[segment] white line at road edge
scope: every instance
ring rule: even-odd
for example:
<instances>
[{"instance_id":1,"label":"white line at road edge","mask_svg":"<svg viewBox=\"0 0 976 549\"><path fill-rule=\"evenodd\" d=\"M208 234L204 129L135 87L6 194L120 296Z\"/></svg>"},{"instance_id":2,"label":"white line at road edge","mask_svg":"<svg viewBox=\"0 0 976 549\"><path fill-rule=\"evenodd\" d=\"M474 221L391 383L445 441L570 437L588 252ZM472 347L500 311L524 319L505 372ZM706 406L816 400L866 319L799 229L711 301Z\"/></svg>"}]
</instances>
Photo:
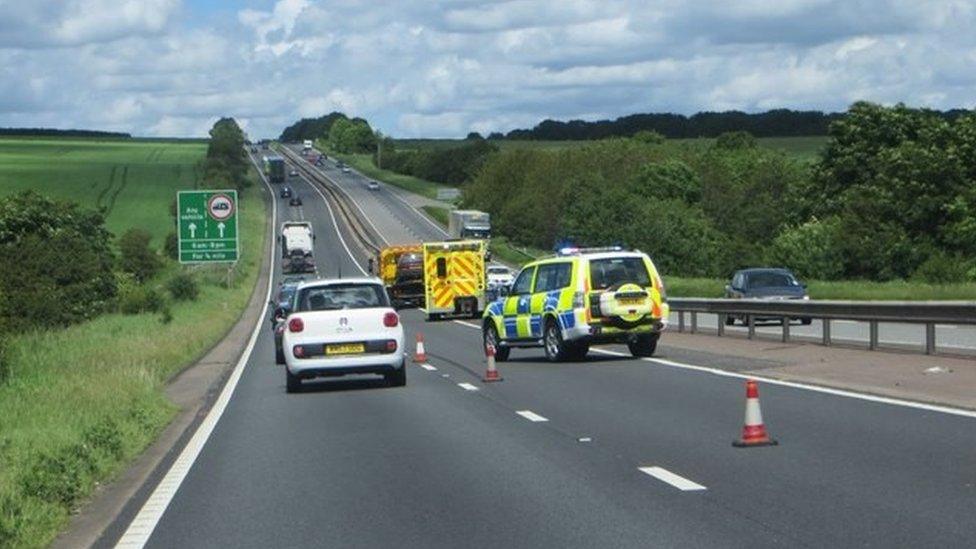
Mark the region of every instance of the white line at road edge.
<instances>
[{"instance_id":1,"label":"white line at road edge","mask_svg":"<svg viewBox=\"0 0 976 549\"><path fill-rule=\"evenodd\" d=\"M144 547L201 451L226 408L248 362L262 328L272 294L275 251L275 235L277 215L277 202L273 190L265 178L262 171L257 170L271 195L272 209L270 260L268 288L263 307L244 351L215 403L179 456L153 491L118 542L116 547Z\"/></svg>"},{"instance_id":2,"label":"white line at road edge","mask_svg":"<svg viewBox=\"0 0 976 549\"><path fill-rule=\"evenodd\" d=\"M639 470L644 473L673 486L683 491L701 491L706 490L706 487L671 472L661 467L655 466L650 467L640 467Z\"/></svg>"},{"instance_id":3,"label":"white line at road edge","mask_svg":"<svg viewBox=\"0 0 976 549\"><path fill-rule=\"evenodd\" d=\"M548 419L529 410L516 411L518 415L532 422L548 422Z\"/></svg>"},{"instance_id":4,"label":"white line at road edge","mask_svg":"<svg viewBox=\"0 0 976 549\"><path fill-rule=\"evenodd\" d=\"M419 366L424 369L428 371L437 371L437 368L429 364L424 363L420 363Z\"/></svg>"},{"instance_id":5,"label":"white line at road edge","mask_svg":"<svg viewBox=\"0 0 976 549\"><path fill-rule=\"evenodd\" d=\"M972 418L976 418L976 411L912 401L857 392L777 379L759 375L743 374L710 367L705 367L657 358L641 358L641 360L675 368L697 371L725 377L729 377L741 379L752 379L769 384L856 399L941 413ZM629 353L593 348L593 352L616 356L632 357Z\"/></svg>"},{"instance_id":6,"label":"white line at road edge","mask_svg":"<svg viewBox=\"0 0 976 549\"><path fill-rule=\"evenodd\" d=\"M475 386L469 383L458 383L457 385L463 389L467 390L468 391L478 391L479 389Z\"/></svg>"}]
</instances>

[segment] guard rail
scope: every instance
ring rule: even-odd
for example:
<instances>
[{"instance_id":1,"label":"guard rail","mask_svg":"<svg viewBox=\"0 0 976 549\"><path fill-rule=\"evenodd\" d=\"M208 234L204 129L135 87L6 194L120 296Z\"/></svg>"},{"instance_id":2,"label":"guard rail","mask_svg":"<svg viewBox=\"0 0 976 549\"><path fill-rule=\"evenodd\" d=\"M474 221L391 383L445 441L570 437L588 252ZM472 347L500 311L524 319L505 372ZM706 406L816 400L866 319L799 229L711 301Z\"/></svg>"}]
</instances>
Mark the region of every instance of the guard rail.
<instances>
[{"instance_id":1,"label":"guard rail","mask_svg":"<svg viewBox=\"0 0 976 549\"><path fill-rule=\"evenodd\" d=\"M936 351L936 325L976 325L976 302L962 301L924 301L920 302L890 301L781 300L769 299L725 299L673 298L668 300L672 311L678 314L678 332L685 331L685 313L690 314L690 332L698 331L698 315L703 313L718 315L717 335L723 336L729 314L745 318L750 339L755 337L757 319L782 320L782 341L790 341L790 321L799 318L821 319L822 323L822 344L831 345L831 322L835 320L861 321L869 324L869 349L878 349L878 323L898 323L921 324L925 326L925 353L933 355Z\"/></svg>"}]
</instances>

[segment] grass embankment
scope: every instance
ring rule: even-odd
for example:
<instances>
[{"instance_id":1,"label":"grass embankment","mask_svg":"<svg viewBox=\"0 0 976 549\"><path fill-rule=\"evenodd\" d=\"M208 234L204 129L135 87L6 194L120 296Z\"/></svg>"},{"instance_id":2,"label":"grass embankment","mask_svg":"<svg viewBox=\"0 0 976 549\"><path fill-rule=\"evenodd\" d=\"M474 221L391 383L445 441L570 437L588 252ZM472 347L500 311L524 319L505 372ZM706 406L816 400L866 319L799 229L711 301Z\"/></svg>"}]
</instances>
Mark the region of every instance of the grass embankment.
<instances>
[{"instance_id":1,"label":"grass embankment","mask_svg":"<svg viewBox=\"0 0 976 549\"><path fill-rule=\"evenodd\" d=\"M898 301L943 300L976 300L976 283L967 283L938 285L906 281L873 282L867 281L808 281L808 292L812 299L835 300L879 300ZM723 296L725 285L729 282L721 279L672 277L665 275L665 284L670 297L695 297L714 298Z\"/></svg>"},{"instance_id":2,"label":"grass embankment","mask_svg":"<svg viewBox=\"0 0 976 549\"><path fill-rule=\"evenodd\" d=\"M170 303L172 321L164 322L160 314L110 314L65 329L24 334L11 339L7 350L8 378L0 389L0 547L46 546L66 523L70 513L98 484L112 477L154 440L176 412L163 393L167 381L213 346L238 319L250 297L263 255L267 211L259 187L255 186L241 194L240 219L242 257L230 289L223 287L225 268L197 269L200 294L195 301ZM166 208L176 191L173 179L130 180L114 204L115 230L126 230L122 220L142 220L133 224L162 235L171 227ZM89 148L92 158L114 157L117 163L132 165L145 159L146 149L129 147L132 156ZM170 174L192 173L192 165L204 152L197 145L198 156L185 155L182 168L167 162ZM159 286L181 267L171 262L150 284ZM155 158L184 154L165 149L176 144L153 148ZM138 187L153 184L166 185L166 192ZM77 160L84 173L104 173L104 168L88 170ZM78 190L68 186L59 196ZM62 167L54 165L56 175Z\"/></svg>"},{"instance_id":3,"label":"grass embankment","mask_svg":"<svg viewBox=\"0 0 976 549\"><path fill-rule=\"evenodd\" d=\"M106 227L117 236L132 227L140 227L152 233L154 246L160 246L166 234L173 229L168 208L178 189L192 188L198 177L196 164L206 152L207 144L198 142L131 141L72 139L0 138L0 193L6 194L31 189L51 197L73 201L88 208L106 210Z\"/></svg>"},{"instance_id":4,"label":"grass embankment","mask_svg":"<svg viewBox=\"0 0 976 549\"><path fill-rule=\"evenodd\" d=\"M437 183L379 168L373 163L372 156L368 154L339 154L331 152L328 154L345 162L353 168L370 178L399 187L410 192L424 196L431 199L437 199L437 191L441 188L453 188L447 185Z\"/></svg>"},{"instance_id":5,"label":"grass embankment","mask_svg":"<svg viewBox=\"0 0 976 549\"><path fill-rule=\"evenodd\" d=\"M421 209L431 218L445 228L449 225L449 209L436 206L422 206Z\"/></svg>"}]
</instances>

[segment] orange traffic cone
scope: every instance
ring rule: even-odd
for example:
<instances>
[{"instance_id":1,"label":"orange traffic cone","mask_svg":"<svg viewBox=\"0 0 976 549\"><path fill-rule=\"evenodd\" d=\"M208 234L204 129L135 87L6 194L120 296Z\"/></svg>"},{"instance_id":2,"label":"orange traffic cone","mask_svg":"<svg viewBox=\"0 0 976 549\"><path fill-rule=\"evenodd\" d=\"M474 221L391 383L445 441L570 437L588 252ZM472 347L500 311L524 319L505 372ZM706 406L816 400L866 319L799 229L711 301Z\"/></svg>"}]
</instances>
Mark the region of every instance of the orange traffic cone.
<instances>
[{"instance_id":1,"label":"orange traffic cone","mask_svg":"<svg viewBox=\"0 0 976 549\"><path fill-rule=\"evenodd\" d=\"M425 351L423 334L418 331L416 338L416 351L414 357L414 363L423 363L427 361L427 356Z\"/></svg>"},{"instance_id":2,"label":"orange traffic cone","mask_svg":"<svg viewBox=\"0 0 976 549\"><path fill-rule=\"evenodd\" d=\"M758 385L755 380L747 380L746 385L746 402L744 426L741 439L733 442L733 446L740 447L763 446L777 445L777 442L769 437L764 425L760 407Z\"/></svg>"},{"instance_id":3,"label":"orange traffic cone","mask_svg":"<svg viewBox=\"0 0 976 549\"><path fill-rule=\"evenodd\" d=\"M502 381L502 378L496 368L495 349L493 345L486 345L487 369L482 381L487 382L493 382Z\"/></svg>"}]
</instances>

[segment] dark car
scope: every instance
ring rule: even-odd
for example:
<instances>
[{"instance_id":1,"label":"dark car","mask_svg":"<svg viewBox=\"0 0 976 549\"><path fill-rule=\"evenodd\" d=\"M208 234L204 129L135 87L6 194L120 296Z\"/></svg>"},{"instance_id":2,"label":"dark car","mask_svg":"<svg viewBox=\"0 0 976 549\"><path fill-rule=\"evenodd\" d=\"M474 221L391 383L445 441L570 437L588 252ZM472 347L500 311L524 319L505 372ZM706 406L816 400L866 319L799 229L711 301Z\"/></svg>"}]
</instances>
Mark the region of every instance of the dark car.
<instances>
[{"instance_id":1,"label":"dark car","mask_svg":"<svg viewBox=\"0 0 976 549\"><path fill-rule=\"evenodd\" d=\"M291 188L287 186L283 186L280 190L279 194L280 198L289 198L293 195Z\"/></svg>"},{"instance_id":2,"label":"dark car","mask_svg":"<svg viewBox=\"0 0 976 549\"><path fill-rule=\"evenodd\" d=\"M290 207L291 206L302 206L302 199L297 194L293 194L289 202Z\"/></svg>"},{"instance_id":3,"label":"dark car","mask_svg":"<svg viewBox=\"0 0 976 549\"><path fill-rule=\"evenodd\" d=\"M282 337L285 325L284 321L287 317L292 307L292 302L297 288L302 279L301 277L286 277L280 286L276 298L269 302L271 308L270 321L272 330L274 334L275 352L276 365L285 363L282 347Z\"/></svg>"},{"instance_id":4,"label":"dark car","mask_svg":"<svg viewBox=\"0 0 976 549\"><path fill-rule=\"evenodd\" d=\"M791 271L781 268L751 268L735 272L730 282L725 289L725 297L735 299L779 299L802 300L809 299L806 289L806 285L799 282ZM741 316L727 315L726 324L731 326L737 318L745 322L745 318ZM804 324L810 324L812 319L808 317L797 317ZM777 318L760 318L756 320L780 320Z\"/></svg>"}]
</instances>

